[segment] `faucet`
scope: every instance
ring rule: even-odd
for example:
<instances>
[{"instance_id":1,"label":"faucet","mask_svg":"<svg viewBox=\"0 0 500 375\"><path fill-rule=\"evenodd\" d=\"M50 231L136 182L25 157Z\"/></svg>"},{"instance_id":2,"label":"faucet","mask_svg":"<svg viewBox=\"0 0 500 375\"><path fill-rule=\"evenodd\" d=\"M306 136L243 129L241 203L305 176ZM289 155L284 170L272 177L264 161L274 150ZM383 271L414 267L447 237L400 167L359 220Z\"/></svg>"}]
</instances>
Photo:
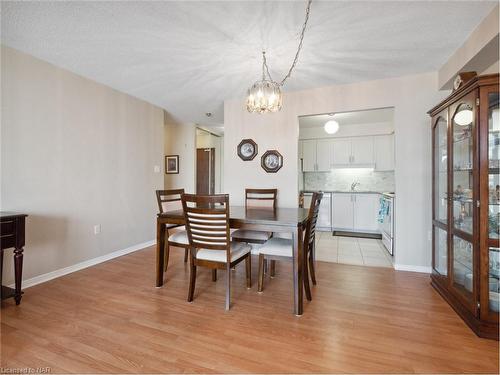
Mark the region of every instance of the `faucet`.
<instances>
[{"instance_id":1,"label":"faucet","mask_svg":"<svg viewBox=\"0 0 500 375\"><path fill-rule=\"evenodd\" d=\"M360 185L360 182L356 181L354 181L351 185L351 191L354 191L356 187L356 186Z\"/></svg>"}]
</instances>

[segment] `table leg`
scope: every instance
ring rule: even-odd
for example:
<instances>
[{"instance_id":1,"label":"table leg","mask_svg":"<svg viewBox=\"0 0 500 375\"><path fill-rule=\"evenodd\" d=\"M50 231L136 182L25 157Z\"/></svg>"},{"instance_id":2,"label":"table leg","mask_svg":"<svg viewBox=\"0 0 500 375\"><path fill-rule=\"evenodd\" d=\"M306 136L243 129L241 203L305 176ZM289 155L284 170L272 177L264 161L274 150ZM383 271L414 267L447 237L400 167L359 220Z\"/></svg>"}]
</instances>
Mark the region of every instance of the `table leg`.
<instances>
[{"instance_id":1,"label":"table leg","mask_svg":"<svg viewBox=\"0 0 500 375\"><path fill-rule=\"evenodd\" d=\"M17 306L18 305L19 305L22 297L21 286L22 278L23 256L23 248L15 248L14 251L14 255L15 277L15 293L14 298Z\"/></svg>"},{"instance_id":2,"label":"table leg","mask_svg":"<svg viewBox=\"0 0 500 375\"><path fill-rule=\"evenodd\" d=\"M164 263L165 253L165 233L166 231L165 224L158 219L157 220L157 234L156 257L156 287L161 287L163 284Z\"/></svg>"},{"instance_id":3,"label":"table leg","mask_svg":"<svg viewBox=\"0 0 500 375\"><path fill-rule=\"evenodd\" d=\"M303 315L303 267L304 261L303 248L302 227L294 228L293 235L293 276L294 298L294 313L297 315Z\"/></svg>"}]
</instances>

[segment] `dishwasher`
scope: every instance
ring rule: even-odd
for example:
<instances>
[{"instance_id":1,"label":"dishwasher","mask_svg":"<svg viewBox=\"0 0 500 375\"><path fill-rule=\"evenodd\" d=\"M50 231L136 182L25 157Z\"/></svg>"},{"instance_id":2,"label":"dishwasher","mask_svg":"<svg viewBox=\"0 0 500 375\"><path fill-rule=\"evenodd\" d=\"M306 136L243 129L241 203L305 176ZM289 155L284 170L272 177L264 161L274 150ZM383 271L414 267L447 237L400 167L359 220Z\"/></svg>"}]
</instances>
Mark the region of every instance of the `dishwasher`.
<instances>
[{"instance_id":1,"label":"dishwasher","mask_svg":"<svg viewBox=\"0 0 500 375\"><path fill-rule=\"evenodd\" d=\"M323 197L320 204L317 223L316 224L316 230L320 231L331 232L333 231L332 222L332 205L331 193L327 192L323 192ZM304 192L304 208L309 208L311 203L312 196L313 192Z\"/></svg>"}]
</instances>

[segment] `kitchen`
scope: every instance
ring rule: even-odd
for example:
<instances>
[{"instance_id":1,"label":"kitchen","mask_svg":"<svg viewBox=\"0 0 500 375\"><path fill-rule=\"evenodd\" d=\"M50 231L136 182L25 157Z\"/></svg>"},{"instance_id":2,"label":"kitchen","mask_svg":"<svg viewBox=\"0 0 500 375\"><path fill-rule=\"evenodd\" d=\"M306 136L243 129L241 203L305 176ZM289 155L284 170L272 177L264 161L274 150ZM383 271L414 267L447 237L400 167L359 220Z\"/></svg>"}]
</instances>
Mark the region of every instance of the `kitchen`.
<instances>
[{"instance_id":1,"label":"kitchen","mask_svg":"<svg viewBox=\"0 0 500 375\"><path fill-rule=\"evenodd\" d=\"M318 221L318 237L316 241L316 259L322 261L380 267L393 267L395 250L393 212L395 196L394 119L394 107L357 111L303 116L299 116L298 168L299 191L307 207L312 191L322 190L325 194L321 203Z\"/></svg>"}]
</instances>

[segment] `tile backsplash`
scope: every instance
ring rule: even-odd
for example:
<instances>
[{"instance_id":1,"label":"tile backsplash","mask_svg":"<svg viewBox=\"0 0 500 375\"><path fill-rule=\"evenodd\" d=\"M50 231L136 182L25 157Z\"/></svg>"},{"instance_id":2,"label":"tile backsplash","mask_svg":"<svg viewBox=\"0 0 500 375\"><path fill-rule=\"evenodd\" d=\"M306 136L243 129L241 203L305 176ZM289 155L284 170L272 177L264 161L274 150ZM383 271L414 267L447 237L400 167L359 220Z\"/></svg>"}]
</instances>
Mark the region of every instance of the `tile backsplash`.
<instances>
[{"instance_id":1,"label":"tile backsplash","mask_svg":"<svg viewBox=\"0 0 500 375\"><path fill-rule=\"evenodd\" d=\"M351 184L355 181L360 183L356 189L362 191L386 191L395 192L394 171L384 172L377 172L372 169L356 168L346 168L344 169L336 169L329 172L304 172L304 190L334 190L345 191L350 190Z\"/></svg>"}]
</instances>

